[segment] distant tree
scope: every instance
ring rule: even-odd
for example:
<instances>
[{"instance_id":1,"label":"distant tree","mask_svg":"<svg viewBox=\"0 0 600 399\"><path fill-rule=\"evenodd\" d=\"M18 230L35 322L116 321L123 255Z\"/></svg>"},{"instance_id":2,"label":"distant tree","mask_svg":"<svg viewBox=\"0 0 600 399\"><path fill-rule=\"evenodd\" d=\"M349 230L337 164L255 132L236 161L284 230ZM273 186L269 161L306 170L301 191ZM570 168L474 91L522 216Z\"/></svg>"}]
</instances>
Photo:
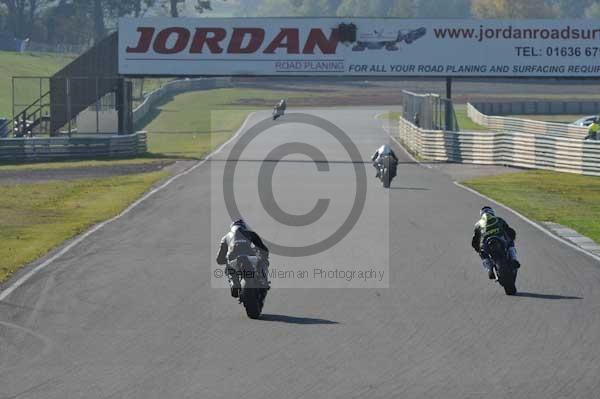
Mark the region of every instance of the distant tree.
<instances>
[{"instance_id":1,"label":"distant tree","mask_svg":"<svg viewBox=\"0 0 600 399\"><path fill-rule=\"evenodd\" d=\"M560 16L566 18L578 18L583 17L586 12L586 9L596 3L592 0L556 0L555 5Z\"/></svg>"},{"instance_id":2,"label":"distant tree","mask_svg":"<svg viewBox=\"0 0 600 399\"><path fill-rule=\"evenodd\" d=\"M164 4L168 9L171 17L179 17L180 13L180 4L186 3L186 0L162 0ZM195 0L195 7L198 12L203 13L204 11L208 11L212 10L211 4L211 0Z\"/></svg>"},{"instance_id":3,"label":"distant tree","mask_svg":"<svg viewBox=\"0 0 600 399\"><path fill-rule=\"evenodd\" d=\"M360 0L343 0L335 13L339 16L369 16L370 9L368 1Z\"/></svg>"},{"instance_id":4,"label":"distant tree","mask_svg":"<svg viewBox=\"0 0 600 399\"><path fill-rule=\"evenodd\" d=\"M258 12L259 7L263 0L239 0L239 5L237 9L235 14L236 16L247 17L256 16Z\"/></svg>"},{"instance_id":5,"label":"distant tree","mask_svg":"<svg viewBox=\"0 0 600 399\"><path fill-rule=\"evenodd\" d=\"M471 0L449 0L445 1L435 0L419 0L417 3L417 16L424 18L451 18L470 17L471 13Z\"/></svg>"},{"instance_id":6,"label":"distant tree","mask_svg":"<svg viewBox=\"0 0 600 399\"><path fill-rule=\"evenodd\" d=\"M336 15L341 16L382 17L413 17L415 14L415 0L373 0L369 1L357 0L343 0L338 7Z\"/></svg>"},{"instance_id":7,"label":"distant tree","mask_svg":"<svg viewBox=\"0 0 600 399\"><path fill-rule=\"evenodd\" d=\"M156 0L133 0L133 15L134 17L138 17L142 16L144 11L154 6L156 2Z\"/></svg>"},{"instance_id":8,"label":"distant tree","mask_svg":"<svg viewBox=\"0 0 600 399\"><path fill-rule=\"evenodd\" d=\"M544 0L472 0L471 9L473 16L480 18L547 18L555 16L553 8Z\"/></svg>"},{"instance_id":9,"label":"distant tree","mask_svg":"<svg viewBox=\"0 0 600 399\"><path fill-rule=\"evenodd\" d=\"M416 0L395 0L392 5L389 12L389 16L398 17L408 18L416 16L417 12L417 4Z\"/></svg>"},{"instance_id":10,"label":"distant tree","mask_svg":"<svg viewBox=\"0 0 600 399\"><path fill-rule=\"evenodd\" d=\"M584 14L586 18L600 18L600 2L594 2L586 8Z\"/></svg>"},{"instance_id":11,"label":"distant tree","mask_svg":"<svg viewBox=\"0 0 600 399\"><path fill-rule=\"evenodd\" d=\"M290 0L289 3L295 8L299 15L306 16L335 16L337 10L339 6L342 2L342 0Z\"/></svg>"},{"instance_id":12,"label":"distant tree","mask_svg":"<svg viewBox=\"0 0 600 399\"><path fill-rule=\"evenodd\" d=\"M50 2L49 0L0 0L0 4L6 8L8 29L13 33L15 37L23 39L29 37L38 16L40 9Z\"/></svg>"},{"instance_id":13,"label":"distant tree","mask_svg":"<svg viewBox=\"0 0 600 399\"><path fill-rule=\"evenodd\" d=\"M294 0L263 0L258 8L257 15L262 16L297 16L301 15L298 9L294 4L302 5Z\"/></svg>"},{"instance_id":14,"label":"distant tree","mask_svg":"<svg viewBox=\"0 0 600 399\"><path fill-rule=\"evenodd\" d=\"M53 44L70 44L87 45L92 41L94 36L93 27L90 23L90 18L86 8L79 4L65 0L61 0L58 4L48 9L41 18L41 23L45 28L45 38L38 40Z\"/></svg>"}]
</instances>

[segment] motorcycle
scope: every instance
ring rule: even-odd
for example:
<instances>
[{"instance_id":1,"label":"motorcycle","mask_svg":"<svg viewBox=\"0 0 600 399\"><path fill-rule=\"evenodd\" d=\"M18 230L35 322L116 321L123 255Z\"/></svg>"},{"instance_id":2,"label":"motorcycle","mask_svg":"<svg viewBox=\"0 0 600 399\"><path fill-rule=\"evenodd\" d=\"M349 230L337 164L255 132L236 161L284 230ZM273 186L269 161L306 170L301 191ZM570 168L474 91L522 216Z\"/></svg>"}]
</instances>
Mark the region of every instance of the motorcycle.
<instances>
[{"instance_id":1,"label":"motorcycle","mask_svg":"<svg viewBox=\"0 0 600 399\"><path fill-rule=\"evenodd\" d=\"M284 109L277 106L274 106L272 114L273 120L275 120L284 115Z\"/></svg>"},{"instance_id":2,"label":"motorcycle","mask_svg":"<svg viewBox=\"0 0 600 399\"><path fill-rule=\"evenodd\" d=\"M236 259L234 268L239 279L240 285L238 292L239 302L244 306L247 316L252 319L258 319L262 311L269 288L267 277L265 274L265 269L261 266L265 261L257 256L241 256ZM229 278L229 284L233 290L234 285L233 278Z\"/></svg>"},{"instance_id":3,"label":"motorcycle","mask_svg":"<svg viewBox=\"0 0 600 399\"><path fill-rule=\"evenodd\" d=\"M379 177L382 183L384 188L389 188L392 180L396 176L397 168L397 164L391 156L385 156L379 164Z\"/></svg>"},{"instance_id":4,"label":"motorcycle","mask_svg":"<svg viewBox=\"0 0 600 399\"><path fill-rule=\"evenodd\" d=\"M506 295L515 295L517 292L516 285L517 269L514 265L509 255L507 242L499 237L491 237L486 240L485 244L488 255L493 262L493 271L496 277L496 281L504 288Z\"/></svg>"}]
</instances>

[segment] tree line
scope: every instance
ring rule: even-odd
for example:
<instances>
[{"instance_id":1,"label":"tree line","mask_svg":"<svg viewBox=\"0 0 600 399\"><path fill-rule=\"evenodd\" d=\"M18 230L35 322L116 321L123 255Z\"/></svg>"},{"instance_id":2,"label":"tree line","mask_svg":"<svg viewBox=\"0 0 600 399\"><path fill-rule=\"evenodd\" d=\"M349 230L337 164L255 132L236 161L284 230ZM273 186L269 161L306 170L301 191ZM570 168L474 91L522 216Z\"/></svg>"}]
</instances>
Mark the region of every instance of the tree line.
<instances>
[{"instance_id":1,"label":"tree line","mask_svg":"<svg viewBox=\"0 0 600 399\"><path fill-rule=\"evenodd\" d=\"M152 15L169 15L175 17L180 16L182 9L190 9L190 2L195 13L202 13L211 10L211 2L203 0L31 0L0 0L0 30L5 36L10 35L19 39L26 39L51 44L87 44L100 39L106 35L107 31L114 29L118 18L124 16L132 16L137 17L144 16L148 11L152 11Z\"/></svg>"},{"instance_id":2,"label":"tree line","mask_svg":"<svg viewBox=\"0 0 600 399\"><path fill-rule=\"evenodd\" d=\"M535 18L600 18L600 1L588 0L367 0L240 0L240 15L253 16L277 16L284 12L294 15L303 16L351 16L425 18L514 18L520 19Z\"/></svg>"},{"instance_id":3,"label":"tree line","mask_svg":"<svg viewBox=\"0 0 600 399\"><path fill-rule=\"evenodd\" d=\"M448 18L600 18L600 1L588 0L211 0L144 0L0 0L0 33L22 39L29 38L34 41L51 44L89 44L100 39L115 27L118 17L125 16L169 15L175 17L203 14L209 17L215 4L226 1L233 6L235 16L339 16Z\"/></svg>"}]
</instances>

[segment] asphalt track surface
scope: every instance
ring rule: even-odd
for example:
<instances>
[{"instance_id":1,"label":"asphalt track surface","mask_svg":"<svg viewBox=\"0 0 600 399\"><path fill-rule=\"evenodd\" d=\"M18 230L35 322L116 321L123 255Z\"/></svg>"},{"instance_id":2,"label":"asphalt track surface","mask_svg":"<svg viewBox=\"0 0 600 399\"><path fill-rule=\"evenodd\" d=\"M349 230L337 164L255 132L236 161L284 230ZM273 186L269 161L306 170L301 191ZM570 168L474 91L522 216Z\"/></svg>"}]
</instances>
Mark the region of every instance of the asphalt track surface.
<instances>
[{"instance_id":1,"label":"asphalt track surface","mask_svg":"<svg viewBox=\"0 0 600 399\"><path fill-rule=\"evenodd\" d=\"M284 245L309 243L327 236L329 225L344 219L356 192L354 164L367 169L366 205L355 228L344 239L326 251L306 258L272 255L272 267L315 268L319 261L323 267L380 267L389 272L388 281L367 283L312 279L274 281L261 320L249 320L218 279L211 278L218 241L230 221L222 201L221 180L233 142L209 162L177 180L121 218L109 224L37 274L0 303L0 398L358 398L587 398L600 397L600 268L596 261L551 238L510 213L499 211L517 230L522 268L518 281L520 296L508 297L486 277L469 245L472 224L485 200L454 185L447 175L411 162L405 154L391 190L381 188L368 161L373 150L388 138L372 110L344 109L312 112L340 126L360 151L361 159L351 159L317 129L293 123L269 129L241 156L236 183L239 205L249 223L268 239ZM279 206L288 213L307 213L320 197L332 199L321 225L292 227L276 224L265 212L256 194L257 174L268 151L291 140L319 143L319 148L329 161L329 171L320 171L305 155L291 155L277 165L272 184ZM281 288L315 284L331 288ZM256 113L248 126L267 116ZM364 288L346 288L356 283Z\"/></svg>"}]
</instances>

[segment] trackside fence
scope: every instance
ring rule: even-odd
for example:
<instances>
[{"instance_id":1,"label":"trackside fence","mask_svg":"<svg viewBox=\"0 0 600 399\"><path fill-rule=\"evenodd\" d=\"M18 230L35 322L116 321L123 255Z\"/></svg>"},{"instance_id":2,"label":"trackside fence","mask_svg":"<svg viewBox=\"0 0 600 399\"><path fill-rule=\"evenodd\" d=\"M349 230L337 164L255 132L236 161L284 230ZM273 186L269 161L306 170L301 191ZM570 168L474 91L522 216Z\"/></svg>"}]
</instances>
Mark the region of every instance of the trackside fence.
<instances>
[{"instance_id":1,"label":"trackside fence","mask_svg":"<svg viewBox=\"0 0 600 399\"><path fill-rule=\"evenodd\" d=\"M83 159L116 158L133 157L147 153L147 139L146 132L139 132L131 135L114 135L84 136L41 138L10 138L0 140L0 162L32 162L62 160Z\"/></svg>"},{"instance_id":2,"label":"trackside fence","mask_svg":"<svg viewBox=\"0 0 600 399\"><path fill-rule=\"evenodd\" d=\"M541 135L549 135L560 137L564 137L576 139L582 139L586 137L588 128L559 123L548 122L501 116L490 116L483 113L474 105L470 103L466 105L468 116L476 123L493 130L519 132Z\"/></svg>"},{"instance_id":3,"label":"trackside fence","mask_svg":"<svg viewBox=\"0 0 600 399\"><path fill-rule=\"evenodd\" d=\"M475 132L432 130L421 129L404 118L400 118L394 133L409 151L425 160L434 161L480 164L494 164L526 168L543 169L571 173L600 176L600 141L584 141L580 139L549 134L549 135L530 133L521 131Z\"/></svg>"},{"instance_id":4,"label":"trackside fence","mask_svg":"<svg viewBox=\"0 0 600 399\"><path fill-rule=\"evenodd\" d=\"M91 134L56 137L0 138L0 162L34 162L56 160L115 158L133 157L145 154L147 150L147 132L139 132L129 135L95 135ZM149 94L145 99L133 112L134 124L140 122L152 109L155 105L168 96L189 91L206 90L215 88L230 87L229 79L185 79L170 82Z\"/></svg>"}]
</instances>

